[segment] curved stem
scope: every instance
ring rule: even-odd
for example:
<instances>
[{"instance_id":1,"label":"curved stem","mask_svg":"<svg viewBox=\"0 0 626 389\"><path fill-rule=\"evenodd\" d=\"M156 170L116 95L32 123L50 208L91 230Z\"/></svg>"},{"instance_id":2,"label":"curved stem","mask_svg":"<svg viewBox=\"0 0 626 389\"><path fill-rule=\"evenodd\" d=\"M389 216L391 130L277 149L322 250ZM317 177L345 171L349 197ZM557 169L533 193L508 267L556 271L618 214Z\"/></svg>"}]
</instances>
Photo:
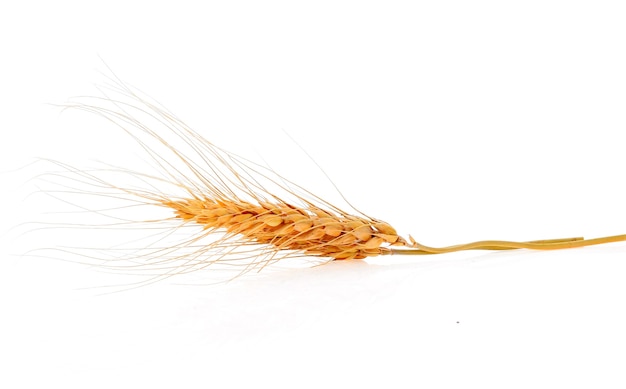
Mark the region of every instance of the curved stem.
<instances>
[{"instance_id":1,"label":"curved stem","mask_svg":"<svg viewBox=\"0 0 626 389\"><path fill-rule=\"evenodd\" d=\"M412 244L406 249L390 248L390 254L395 255L411 255L440 254L468 250L502 250L521 249L544 250L552 250L583 247L588 246L615 242L626 241L626 234L590 239L585 239L581 237L520 242L510 241L492 240L478 241L469 243L438 248L431 247L420 244L410 237Z\"/></svg>"}]
</instances>

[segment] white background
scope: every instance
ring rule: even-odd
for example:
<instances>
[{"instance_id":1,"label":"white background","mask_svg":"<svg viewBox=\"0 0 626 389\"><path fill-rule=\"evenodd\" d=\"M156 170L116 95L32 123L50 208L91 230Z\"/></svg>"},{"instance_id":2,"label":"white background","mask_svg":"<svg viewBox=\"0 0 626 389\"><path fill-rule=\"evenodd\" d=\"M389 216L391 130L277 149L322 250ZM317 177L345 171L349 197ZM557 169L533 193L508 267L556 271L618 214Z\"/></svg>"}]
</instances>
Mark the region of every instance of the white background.
<instances>
[{"instance_id":1,"label":"white background","mask_svg":"<svg viewBox=\"0 0 626 389\"><path fill-rule=\"evenodd\" d=\"M590 237L626 233L623 136L626 129L626 8L621 1L484 1L410 1L222 2L24 2L0 6L0 109L3 223L0 289L0 387L136 388L141 387L479 387L483 388L570 387L620 388L626 386L626 282L626 246L619 244L556 252L466 253L420 258L385 258L271 272L216 286L180 286L176 280L117 294L100 295L101 290L78 288L125 284L124 275L102 276L86 266L16 255L43 245L15 225L37 219L40 211L54 211L54 201L44 207L32 181L39 166L24 167L36 157L52 157L87 166L94 155L120 165L134 151L97 118L48 106L78 95L95 95L109 65L118 76L154 97L207 138L230 150L270 159L274 168L324 196L334 196L328 185L300 170L314 168L307 156L280 158L297 140L357 207L390 223L425 244L437 246L487 239L526 240L584 235ZM49 230L44 244L73 237L69 231Z\"/></svg>"}]
</instances>

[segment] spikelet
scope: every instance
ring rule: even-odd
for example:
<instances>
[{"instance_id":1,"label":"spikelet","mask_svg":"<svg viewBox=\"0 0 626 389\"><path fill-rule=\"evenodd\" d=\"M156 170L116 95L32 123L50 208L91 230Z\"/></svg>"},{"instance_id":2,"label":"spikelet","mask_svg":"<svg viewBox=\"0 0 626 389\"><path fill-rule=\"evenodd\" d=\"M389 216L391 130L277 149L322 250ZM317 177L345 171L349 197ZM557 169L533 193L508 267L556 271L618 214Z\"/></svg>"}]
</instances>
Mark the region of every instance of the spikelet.
<instances>
[{"instance_id":1,"label":"spikelet","mask_svg":"<svg viewBox=\"0 0 626 389\"><path fill-rule=\"evenodd\" d=\"M202 137L165 109L144 97L118 79L112 79L104 97L83 98L63 106L94 113L110 121L127 133L145 151L157 173L151 175L113 167L104 169L109 173L128 176L139 184L135 188L119 187L99 176L98 172L82 171L55 161L73 181L108 190L91 192L97 194L169 209L175 217L152 221L176 223L165 230L171 232L183 226L196 226L194 232L176 244L162 247L152 244L133 252L136 258L131 267L151 271L152 281L190 272L218 264L238 266L243 263L243 273L289 257L316 257L331 260L349 260L389 254L416 255L445 253L462 250L555 249L578 247L626 240L626 235L592 239L574 238L519 242L489 240L441 248L428 247L418 243L411 237L403 239L389 223L365 215L353 208L351 212L344 211L270 169L223 150ZM116 268L117 262L106 261L111 268Z\"/></svg>"}]
</instances>

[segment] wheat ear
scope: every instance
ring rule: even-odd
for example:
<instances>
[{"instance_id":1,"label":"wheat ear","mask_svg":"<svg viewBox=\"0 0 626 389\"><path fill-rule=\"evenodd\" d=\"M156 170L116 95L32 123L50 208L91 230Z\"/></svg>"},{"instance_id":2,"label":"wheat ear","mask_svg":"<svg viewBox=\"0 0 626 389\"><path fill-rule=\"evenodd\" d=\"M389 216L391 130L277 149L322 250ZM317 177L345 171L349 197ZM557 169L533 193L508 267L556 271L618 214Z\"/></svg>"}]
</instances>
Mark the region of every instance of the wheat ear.
<instances>
[{"instance_id":1,"label":"wheat ear","mask_svg":"<svg viewBox=\"0 0 626 389\"><path fill-rule=\"evenodd\" d=\"M192 271L217 263L232 263L245 258L262 267L273 261L292 256L309 256L340 260L357 259L381 255L410 255L439 254L465 250L497 250L520 249L549 250L580 247L622 241L626 241L626 234L587 240L580 238L555 239L524 242L489 240L440 248L429 247L418 243L411 237L403 239L390 224L357 211L346 212L269 169L237 156L214 145L192 130L172 114L117 79L111 84L102 98L85 98L64 106L98 114L127 132L146 152L160 174L150 175L118 168L117 172L131 175L133 179L144 184L142 188L121 188L99 178L94 174L71 170L83 182L89 181L94 186L114 189L117 193L148 204L164 207L173 211L175 220L184 225L196 225L202 230L179 246L154 250L149 258L162 265L160 258L166 255L179 262L168 267L170 275ZM189 253L172 255L177 250L197 243L205 236L216 237L211 242Z\"/></svg>"}]
</instances>

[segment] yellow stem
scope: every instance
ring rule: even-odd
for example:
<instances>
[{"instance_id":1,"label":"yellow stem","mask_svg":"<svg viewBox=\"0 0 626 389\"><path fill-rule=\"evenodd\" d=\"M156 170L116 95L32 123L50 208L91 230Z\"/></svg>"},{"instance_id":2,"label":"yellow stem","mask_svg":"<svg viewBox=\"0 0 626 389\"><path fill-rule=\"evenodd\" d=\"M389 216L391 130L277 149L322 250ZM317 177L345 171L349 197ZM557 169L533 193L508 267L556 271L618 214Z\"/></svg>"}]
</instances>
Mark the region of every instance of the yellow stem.
<instances>
[{"instance_id":1,"label":"yellow stem","mask_svg":"<svg viewBox=\"0 0 626 389\"><path fill-rule=\"evenodd\" d=\"M410 239L412 243L408 249L390 248L390 254L397 255L409 255L440 254L468 250L500 250L521 249L544 250L553 250L582 247L615 242L626 241L626 234L590 239L585 239L581 237L520 242L493 240L478 241L470 243L437 248L427 246L417 243L411 236Z\"/></svg>"}]
</instances>

